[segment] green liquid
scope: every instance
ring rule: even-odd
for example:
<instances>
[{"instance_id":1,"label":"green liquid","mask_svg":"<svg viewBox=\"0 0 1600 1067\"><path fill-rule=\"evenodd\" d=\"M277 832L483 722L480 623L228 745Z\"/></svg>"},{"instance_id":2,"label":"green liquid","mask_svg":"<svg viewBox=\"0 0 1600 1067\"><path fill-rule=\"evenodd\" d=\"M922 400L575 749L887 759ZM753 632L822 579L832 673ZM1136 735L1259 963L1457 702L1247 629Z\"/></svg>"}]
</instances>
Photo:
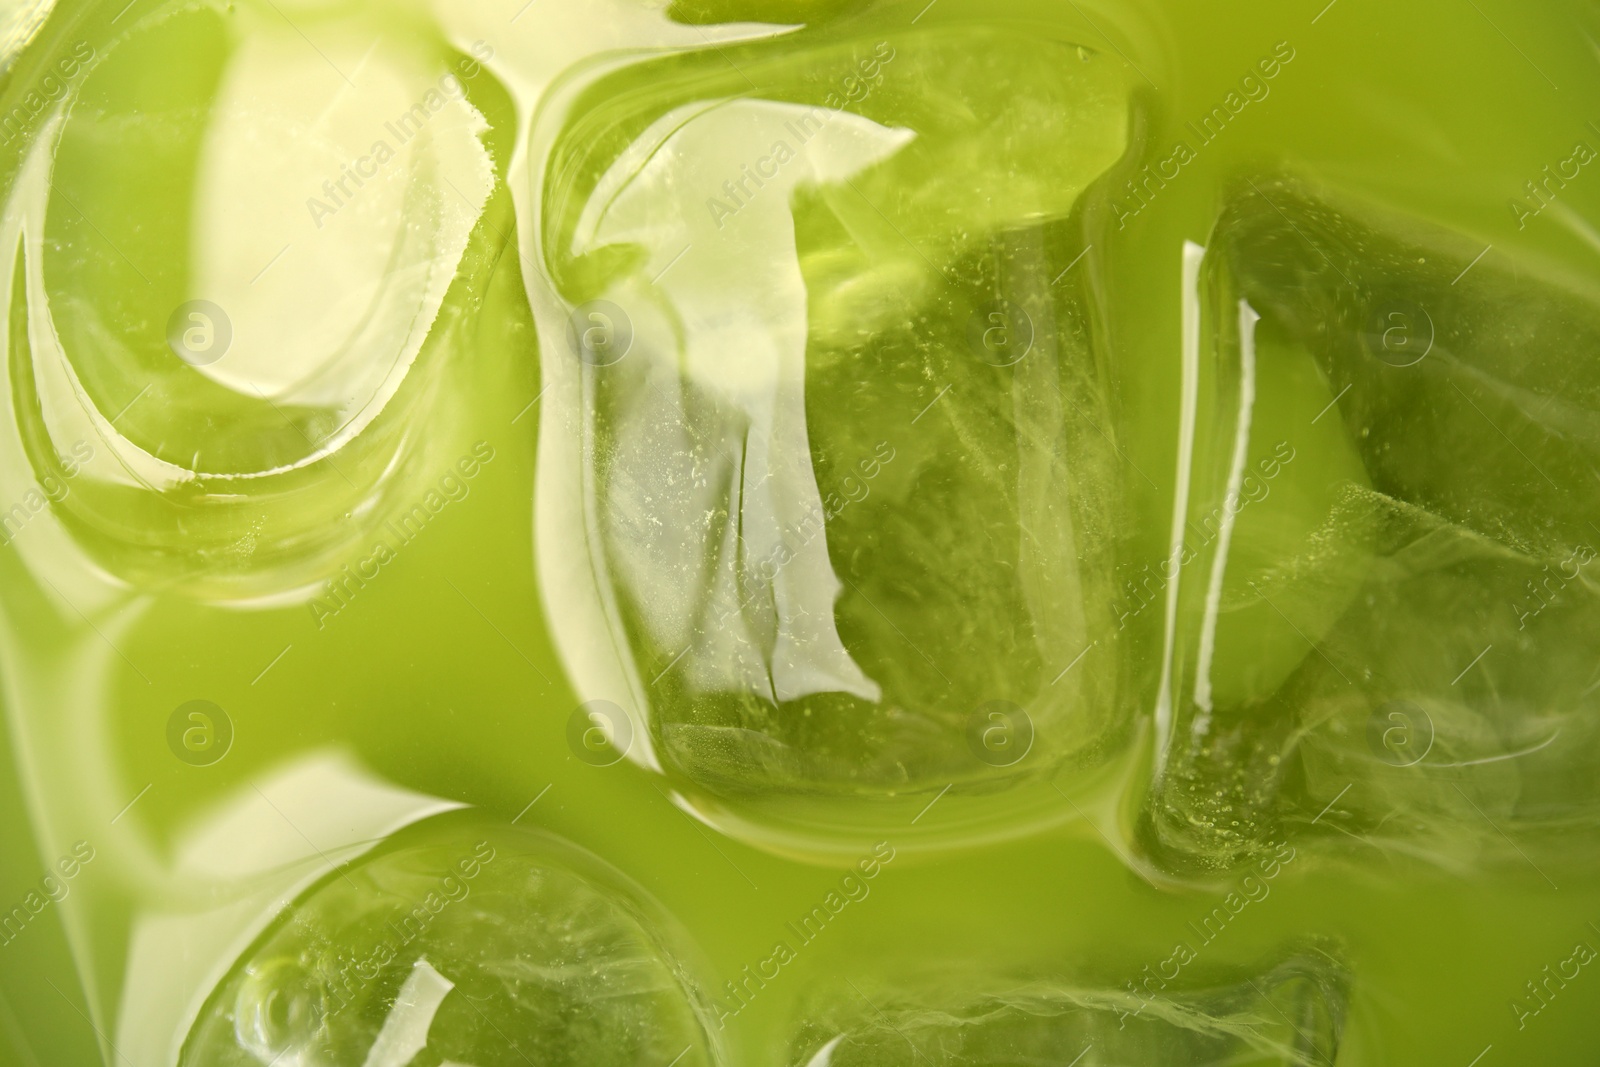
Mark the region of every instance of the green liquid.
<instances>
[{"instance_id":1,"label":"green liquid","mask_svg":"<svg viewBox=\"0 0 1600 1067\"><path fill-rule=\"evenodd\" d=\"M408 823L471 849L469 816L439 816L438 797L578 843L600 859L573 861L609 916L637 907L659 1000L618 1062L802 1062L842 1032L836 1064L916 1062L882 1025L910 1030L928 1062L1101 1062L1291 1062L1386 1063L1587 1063L1594 1041L1591 757L1594 470L1590 170L1593 17L1584 9L1235 5L934 4L677 4L677 27L643 3L603 12L452 3L433 14L352 4L174 8L61 4L5 74L9 322L0 509L18 505L0 552L7 751L0 906L23 908L0 951L0 1027L18 1063L118 1062L133 1049L239 1045L240 988L303 989L270 967L291 931L397 852L362 850ZM753 439L767 440L781 507L803 466L828 514L826 536L802 541L840 590L731 580L746 636L723 647L689 640L718 600L703 559L670 552L726 536ZM750 122L751 140L709 138L599 222L583 213L620 157L673 110L728 97L720 116ZM764 409L732 346L673 347L730 306L803 328L787 411ZM624 307L637 346L613 365L567 319L594 299ZM405 975L388 971L338 1061L360 1063ZM1193 426L1185 432L1184 241L1207 247L1194 264ZM819 104L832 115L803 159L779 159L784 122ZM1288 994L1267 977L1310 943L1337 959ZM833 617L773 654L784 595ZM261 1049L320 1014L285 996L261 1014ZM485 1033L482 1045L430 1046L417 1062L519 1062ZM436 952L515 957L516 939L468 927ZM796 34L736 44L718 19L811 21ZM196 298L228 308L230 350L211 362L215 323L171 317ZM730 243L674 259L672 219ZM280 790L272 774L334 747L361 765L324 763ZM952 1044L944 1014L1000 1020ZM593 1029L539 1048L577 1063ZM189 921L233 906L232 939ZM547 1018L533 999L526 1033L575 1035ZM1257 1025L1259 1042L1218 1038L1231 1019ZM1190 486L1171 576L1180 468ZM631 734L626 761L588 733ZM1165 1007L1121 1026L1143 990ZM156 949L213 945L199 966ZM575 720L596 699L624 717Z\"/></svg>"}]
</instances>

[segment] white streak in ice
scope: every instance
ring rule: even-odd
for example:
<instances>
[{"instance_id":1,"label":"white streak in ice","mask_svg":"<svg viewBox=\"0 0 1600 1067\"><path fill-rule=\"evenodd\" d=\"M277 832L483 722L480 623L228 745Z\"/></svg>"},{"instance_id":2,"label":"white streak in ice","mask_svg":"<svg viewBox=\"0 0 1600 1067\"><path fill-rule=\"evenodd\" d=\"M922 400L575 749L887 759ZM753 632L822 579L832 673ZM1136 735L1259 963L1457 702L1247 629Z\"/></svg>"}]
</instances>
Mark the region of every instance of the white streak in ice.
<instances>
[{"instance_id":1,"label":"white streak in ice","mask_svg":"<svg viewBox=\"0 0 1600 1067\"><path fill-rule=\"evenodd\" d=\"M405 1067L426 1047L433 1020L443 1000L454 988L453 983L439 973L424 959L419 959L398 994L394 1004L364 1062L364 1067Z\"/></svg>"},{"instance_id":2,"label":"white streak in ice","mask_svg":"<svg viewBox=\"0 0 1600 1067\"><path fill-rule=\"evenodd\" d=\"M833 1038L818 1051L807 1063L805 1067L830 1067L831 1063L832 1052L842 1041L845 1035L841 1034Z\"/></svg>"},{"instance_id":3,"label":"white streak in ice","mask_svg":"<svg viewBox=\"0 0 1600 1067\"><path fill-rule=\"evenodd\" d=\"M1215 634L1234 525L1239 510L1245 466L1247 460L1256 384L1255 330L1260 316L1242 299L1239 304L1239 327L1241 351L1240 394L1235 439L1217 544L1206 601L1198 652L1194 700L1203 713L1196 717L1193 728L1196 737L1203 736L1209 726L1212 701L1210 672L1215 648Z\"/></svg>"},{"instance_id":4,"label":"white streak in ice","mask_svg":"<svg viewBox=\"0 0 1600 1067\"><path fill-rule=\"evenodd\" d=\"M1186 241L1183 248L1182 277L1181 399L1175 487L1169 556L1167 562L1168 578L1162 670L1154 716L1156 733L1155 773L1159 775L1164 768L1170 738L1172 717L1172 673L1176 632L1180 573L1191 481L1198 392L1200 329L1199 273L1206 249L1197 243Z\"/></svg>"}]
</instances>

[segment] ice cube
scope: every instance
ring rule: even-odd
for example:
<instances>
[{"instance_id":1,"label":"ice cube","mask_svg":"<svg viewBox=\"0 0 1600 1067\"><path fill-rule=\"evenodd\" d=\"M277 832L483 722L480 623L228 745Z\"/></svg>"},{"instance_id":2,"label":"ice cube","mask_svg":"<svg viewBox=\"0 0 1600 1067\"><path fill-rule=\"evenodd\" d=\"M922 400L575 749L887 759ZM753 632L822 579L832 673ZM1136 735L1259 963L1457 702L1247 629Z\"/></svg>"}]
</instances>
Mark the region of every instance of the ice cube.
<instances>
[{"instance_id":1,"label":"ice cube","mask_svg":"<svg viewBox=\"0 0 1600 1067\"><path fill-rule=\"evenodd\" d=\"M382 523L427 491L417 484L459 456L447 432L416 436L417 419L446 432L460 421L461 392L436 385L465 348L466 308L479 301L498 250L479 220L509 213L487 145L487 76L474 59L449 55L429 42L380 34L356 12L325 19L317 51L289 25L246 8L198 5L177 12L129 13L112 40L80 41L62 55L74 71L60 102L33 122L5 208L22 239L3 253L12 318L10 387L23 453L0 457L0 489L31 477L64 488L52 511L94 567L124 581L218 599L250 599L302 590L369 554Z\"/></svg>"},{"instance_id":2,"label":"ice cube","mask_svg":"<svg viewBox=\"0 0 1600 1067\"><path fill-rule=\"evenodd\" d=\"M1297 635L1301 656L1279 686L1209 710L1184 702L1172 761L1146 812L1146 846L1170 866L1224 867L1277 833L1310 832L1416 854L1447 865L1561 863L1572 849L1544 850L1556 830L1595 825L1600 809L1593 759L1595 668L1584 638L1600 620L1600 599L1590 569L1600 539L1596 420L1600 383L1585 361L1600 341L1600 306L1577 284L1527 262L1488 256L1479 241L1314 191L1298 180L1264 177L1242 185L1218 222L1210 253L1222 286L1249 305L1282 346L1305 354L1326 381L1331 403L1301 435L1337 425L1340 439L1322 447L1359 456L1357 469L1323 467L1324 505L1315 527L1279 540L1250 564L1250 593Z\"/></svg>"},{"instance_id":3,"label":"ice cube","mask_svg":"<svg viewBox=\"0 0 1600 1067\"><path fill-rule=\"evenodd\" d=\"M1125 1064L1197 1067L1243 1064L1277 1067L1330 1067L1337 1059L1344 1026L1347 984L1342 968L1325 954L1307 952L1265 973L1241 977L1235 984L1168 992L1130 982L1124 990L1045 981L952 992L857 994L815 1011L799 1030L788 1061L794 1067L994 1067L1016 1063L1054 1067L1115 1067Z\"/></svg>"},{"instance_id":4,"label":"ice cube","mask_svg":"<svg viewBox=\"0 0 1600 1067\"><path fill-rule=\"evenodd\" d=\"M1005 779L1072 760L1103 763L1131 733L1108 589L1121 497L1101 347L1077 210L1084 189L1123 155L1131 105L1118 65L1077 45L991 30L915 31L824 48L772 47L729 68L720 56L681 57L620 75L605 104L573 120L544 167L552 290L541 333L627 338L627 353L601 360L584 348L547 348L540 495L541 577L564 653L582 696L625 704L641 721L633 756L725 797L886 794ZM995 701L1024 710L1033 741L1020 763L973 751L969 727ZM597 605L581 626L573 603ZM997 79L1028 91L996 95Z\"/></svg>"},{"instance_id":5,"label":"ice cube","mask_svg":"<svg viewBox=\"0 0 1600 1067\"><path fill-rule=\"evenodd\" d=\"M180 1063L208 1067L398 1067L421 1062L482 1065L517 1062L584 1067L647 1063L707 1067L720 1061L701 1000L685 969L670 922L635 889L592 857L543 834L482 826L449 817L405 831L372 855L331 875L297 902L237 964L208 1000L185 1045Z\"/></svg>"}]
</instances>

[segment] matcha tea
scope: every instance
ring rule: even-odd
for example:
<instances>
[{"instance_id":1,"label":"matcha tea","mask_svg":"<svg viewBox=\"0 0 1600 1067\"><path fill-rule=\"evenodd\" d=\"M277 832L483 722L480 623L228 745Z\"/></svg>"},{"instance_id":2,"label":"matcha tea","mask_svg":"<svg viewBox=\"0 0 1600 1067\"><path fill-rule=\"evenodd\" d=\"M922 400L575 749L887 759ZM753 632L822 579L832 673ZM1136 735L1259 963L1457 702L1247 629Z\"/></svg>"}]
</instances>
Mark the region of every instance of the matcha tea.
<instances>
[{"instance_id":1,"label":"matcha tea","mask_svg":"<svg viewBox=\"0 0 1600 1067\"><path fill-rule=\"evenodd\" d=\"M1599 864L1600 390L1600 113L1600 15L1587 4L1256 2L1201 9L1164 0L43 0L0 7L0 231L5 357L0 418L0 1064L162 1067L1041 1067L1589 1064L1600 1044Z\"/></svg>"}]
</instances>

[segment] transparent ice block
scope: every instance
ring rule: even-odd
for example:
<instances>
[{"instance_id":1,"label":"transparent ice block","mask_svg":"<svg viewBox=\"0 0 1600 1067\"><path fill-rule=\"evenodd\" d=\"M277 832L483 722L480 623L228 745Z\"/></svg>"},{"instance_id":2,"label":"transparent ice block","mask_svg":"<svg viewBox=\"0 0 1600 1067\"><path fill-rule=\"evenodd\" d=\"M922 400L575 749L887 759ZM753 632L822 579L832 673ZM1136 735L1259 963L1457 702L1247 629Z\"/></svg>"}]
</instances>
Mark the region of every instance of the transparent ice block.
<instances>
[{"instance_id":1,"label":"transparent ice block","mask_svg":"<svg viewBox=\"0 0 1600 1067\"><path fill-rule=\"evenodd\" d=\"M550 290L534 301L546 343L538 528L547 608L581 697L616 704L630 717L631 759L662 771L730 822L789 823L799 833L869 823L891 807L898 826L945 789L954 808L971 796L1073 764L1086 782L1124 756L1135 730L1109 588L1123 506L1091 244L1098 215L1085 193L1125 152L1132 105L1117 64L1078 44L987 30L910 32L840 45L752 49L731 63L712 53L642 63L591 90L548 144L538 222ZM993 92L1000 79L1029 88L1012 96Z\"/></svg>"},{"instance_id":2,"label":"transparent ice block","mask_svg":"<svg viewBox=\"0 0 1600 1067\"><path fill-rule=\"evenodd\" d=\"M208 1067L398 1067L426 1063L477 1067L516 1062L583 1067L650 1064L708 1067L720 1061L696 987L675 952L676 932L639 892L587 854L544 834L494 826L451 815L407 830L366 857L329 875L292 905L240 960L213 994L185 1044L180 1064Z\"/></svg>"},{"instance_id":3,"label":"transparent ice block","mask_svg":"<svg viewBox=\"0 0 1600 1067\"><path fill-rule=\"evenodd\" d=\"M1600 342L1600 303L1584 281L1418 220L1356 203L1290 178L1264 176L1241 184L1218 220L1208 260L1219 284L1258 312L1278 358L1309 366L1326 381L1331 405L1305 433L1334 424L1340 440L1320 446L1325 470L1320 522L1278 540L1255 582L1223 610L1277 614L1301 655L1282 683L1205 711L1188 694L1176 732L1175 756L1146 813L1144 840L1170 866L1226 867L1274 834L1315 834L1359 848L1379 847L1465 870L1480 862L1536 869L1579 862L1569 835L1593 832L1600 809L1592 755L1597 722L1596 673L1589 641L1600 607L1591 566L1600 538L1595 421L1600 385L1584 361ZM1325 463L1335 451L1360 457L1358 466Z\"/></svg>"}]
</instances>

